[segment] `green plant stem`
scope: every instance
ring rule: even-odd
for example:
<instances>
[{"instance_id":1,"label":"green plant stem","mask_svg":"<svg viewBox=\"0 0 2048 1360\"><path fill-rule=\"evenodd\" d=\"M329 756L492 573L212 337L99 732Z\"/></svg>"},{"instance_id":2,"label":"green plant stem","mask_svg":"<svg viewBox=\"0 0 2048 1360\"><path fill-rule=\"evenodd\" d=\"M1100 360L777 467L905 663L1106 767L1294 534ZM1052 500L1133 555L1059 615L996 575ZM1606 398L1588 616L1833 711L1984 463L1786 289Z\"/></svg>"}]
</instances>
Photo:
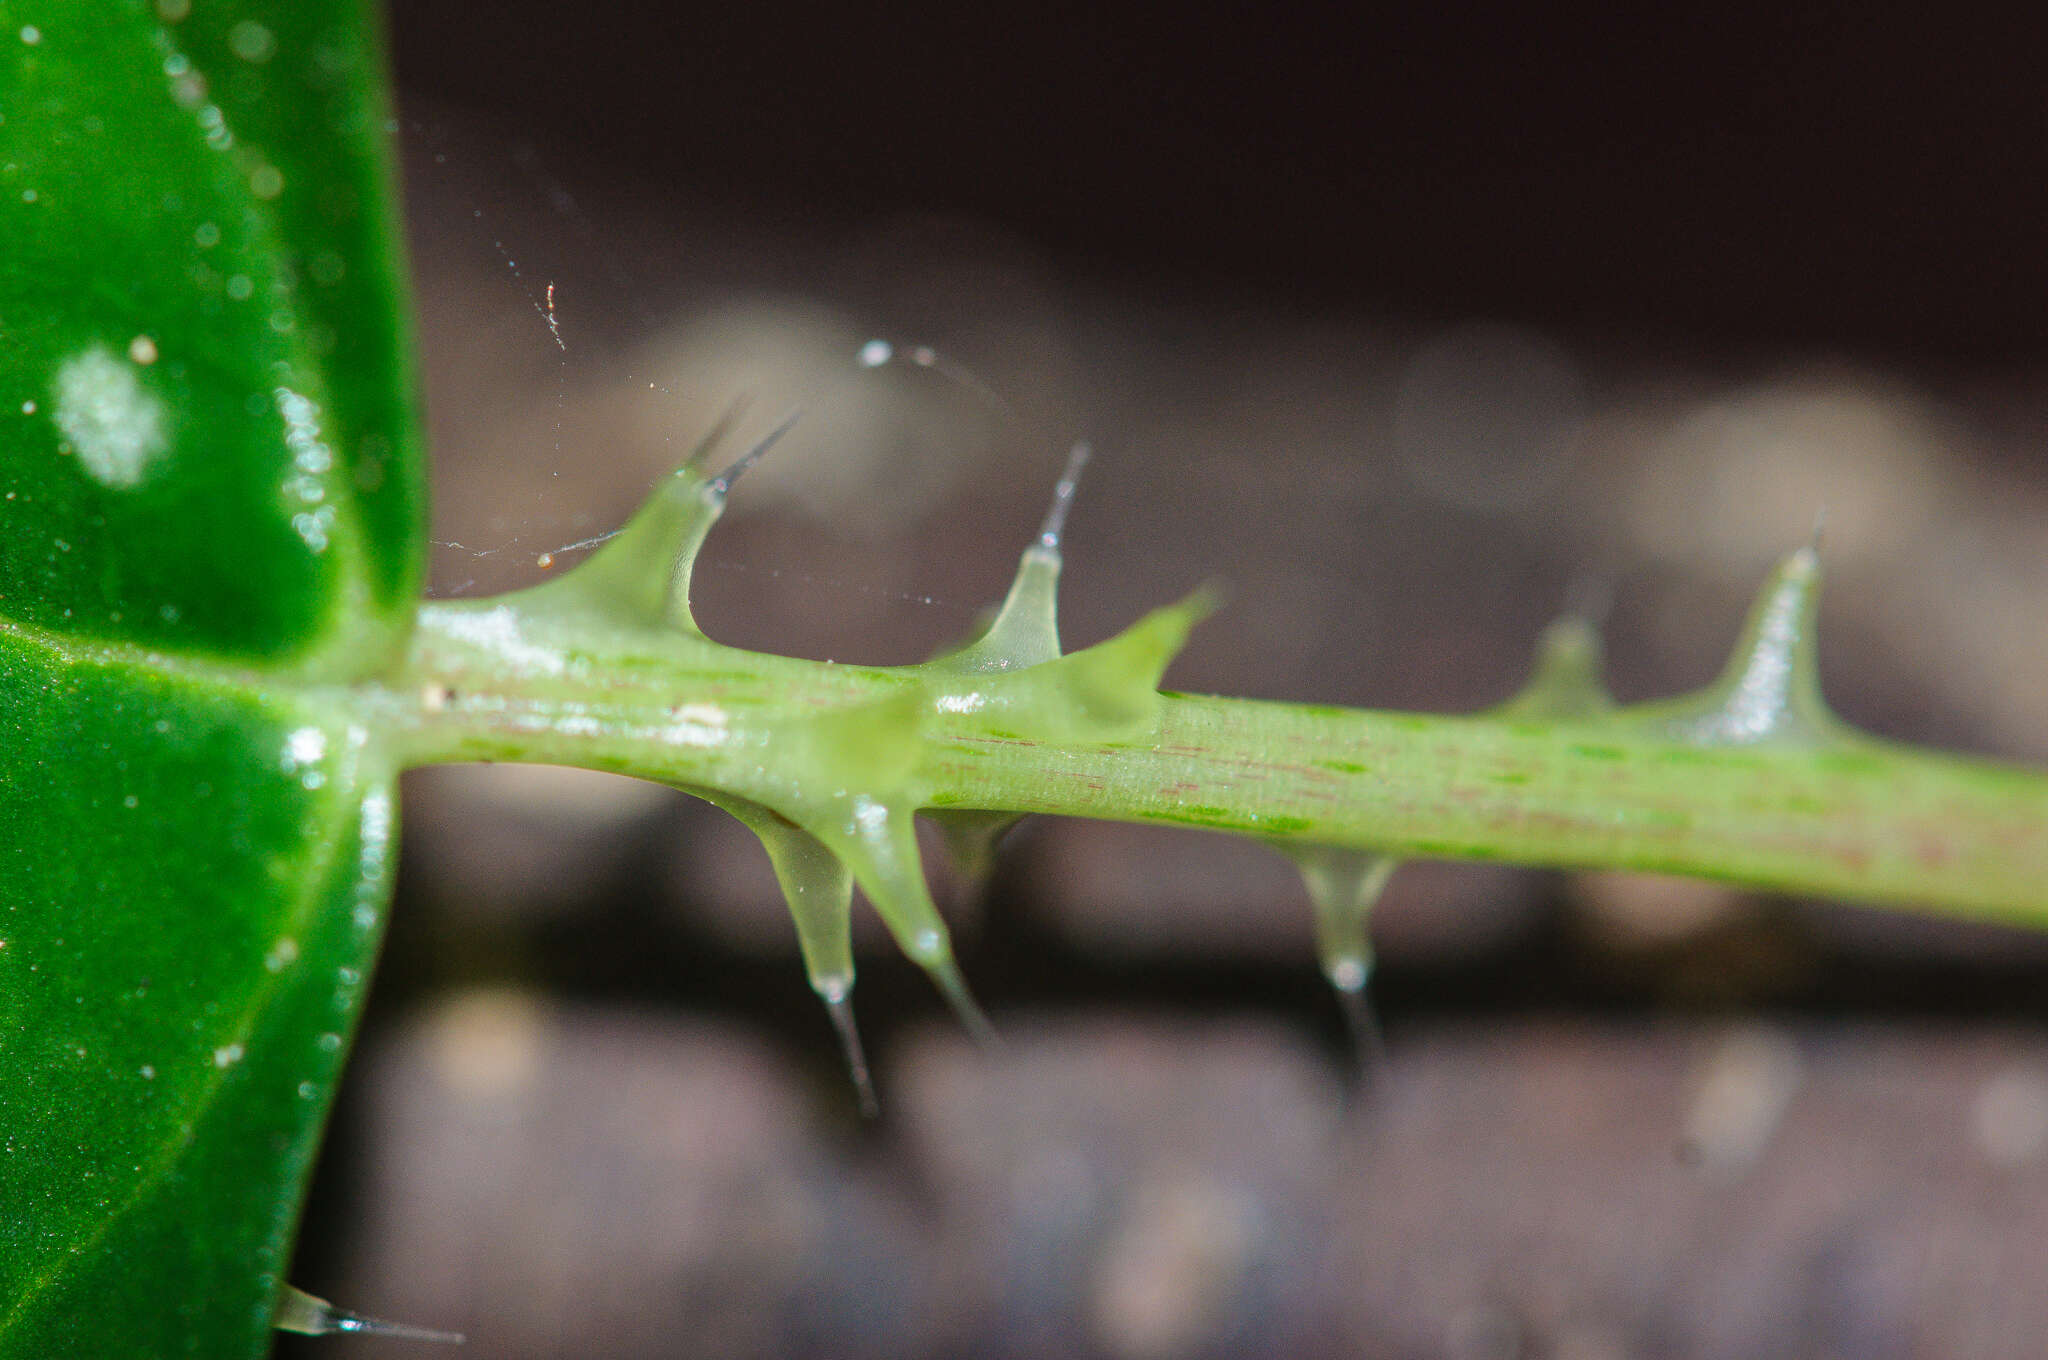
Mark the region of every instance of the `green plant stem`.
<instances>
[{"instance_id":1,"label":"green plant stem","mask_svg":"<svg viewBox=\"0 0 2048 1360\"><path fill-rule=\"evenodd\" d=\"M1826 741L1706 746L1604 716L1566 721L1424 715L1166 694L1142 728L1110 743L1005 732L975 705L977 676L938 684L926 668L861 668L750 653L665 630L589 620L570 626L522 612L516 595L499 601L427 603L402 681L358 692L404 763L493 760L570 764L773 803L793 715L840 713L892 702L916 709L914 754L898 785L914 806L1064 815L1230 831L1270 840L1362 847L1391 855L1665 872L2037 926L2048 925L2048 774L1832 732Z\"/></svg>"}]
</instances>

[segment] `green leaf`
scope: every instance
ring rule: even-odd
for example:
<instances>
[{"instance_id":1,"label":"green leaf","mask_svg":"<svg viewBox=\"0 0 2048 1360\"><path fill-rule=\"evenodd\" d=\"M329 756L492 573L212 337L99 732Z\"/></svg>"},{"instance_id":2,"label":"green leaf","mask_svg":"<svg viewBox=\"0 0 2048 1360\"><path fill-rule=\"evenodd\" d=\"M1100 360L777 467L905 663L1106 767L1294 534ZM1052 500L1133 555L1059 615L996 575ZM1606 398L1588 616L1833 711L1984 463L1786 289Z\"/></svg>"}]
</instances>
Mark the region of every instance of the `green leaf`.
<instances>
[{"instance_id":1,"label":"green leaf","mask_svg":"<svg viewBox=\"0 0 2048 1360\"><path fill-rule=\"evenodd\" d=\"M116 639L323 674L366 673L390 654L421 585L421 479L375 31L362 4L54 0L0 5L0 450L0 614L70 636Z\"/></svg>"},{"instance_id":2,"label":"green leaf","mask_svg":"<svg viewBox=\"0 0 2048 1360\"><path fill-rule=\"evenodd\" d=\"M0 650L0 778L7 790L0 849L0 1356L260 1355L312 1157L377 943L390 867L393 812L388 771L350 728L300 701L266 700L140 661L69 655L12 638Z\"/></svg>"},{"instance_id":3,"label":"green leaf","mask_svg":"<svg viewBox=\"0 0 2048 1360\"><path fill-rule=\"evenodd\" d=\"M381 931L394 821L389 761L347 711L345 684L387 671L405 644L423 564L420 460L377 28L363 3L0 0L0 1010L0 1357L262 1355L312 1160Z\"/></svg>"}]
</instances>

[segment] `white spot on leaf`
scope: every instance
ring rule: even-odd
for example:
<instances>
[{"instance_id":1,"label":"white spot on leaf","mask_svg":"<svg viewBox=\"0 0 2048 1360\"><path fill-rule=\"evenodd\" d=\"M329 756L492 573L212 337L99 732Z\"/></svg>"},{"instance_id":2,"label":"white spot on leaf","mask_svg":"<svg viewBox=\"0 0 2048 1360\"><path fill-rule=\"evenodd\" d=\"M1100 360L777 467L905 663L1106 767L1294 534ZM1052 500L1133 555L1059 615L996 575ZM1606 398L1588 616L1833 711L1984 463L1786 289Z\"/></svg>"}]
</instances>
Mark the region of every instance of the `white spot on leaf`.
<instances>
[{"instance_id":1,"label":"white spot on leaf","mask_svg":"<svg viewBox=\"0 0 2048 1360\"><path fill-rule=\"evenodd\" d=\"M323 506L316 510L295 514L291 519L292 526L312 552L316 554L324 552L329 545L329 533L335 523L335 513L332 506Z\"/></svg>"},{"instance_id":2,"label":"white spot on leaf","mask_svg":"<svg viewBox=\"0 0 2048 1360\"><path fill-rule=\"evenodd\" d=\"M281 762L282 767L287 773L294 772L305 766L316 764L325 758L327 747L326 734L321 729L309 726L296 729L289 734Z\"/></svg>"},{"instance_id":3,"label":"white spot on leaf","mask_svg":"<svg viewBox=\"0 0 2048 1360\"><path fill-rule=\"evenodd\" d=\"M393 819L391 803L388 795L380 790L375 790L366 797L362 806L360 823L362 840L367 844L382 845L389 838Z\"/></svg>"},{"instance_id":4,"label":"white spot on leaf","mask_svg":"<svg viewBox=\"0 0 2048 1360\"><path fill-rule=\"evenodd\" d=\"M234 146L234 136L227 126L222 112L216 105L208 104L200 109L196 117L209 146L214 149L224 151Z\"/></svg>"},{"instance_id":5,"label":"white spot on leaf","mask_svg":"<svg viewBox=\"0 0 2048 1360\"><path fill-rule=\"evenodd\" d=\"M285 441L297 471L311 478L317 478L333 469L333 451L324 439L320 423L321 411L317 403L286 386L277 386L272 393L276 407L286 426ZM317 502L324 493L317 482L312 482L310 494L302 488L299 493L302 499Z\"/></svg>"},{"instance_id":6,"label":"white spot on leaf","mask_svg":"<svg viewBox=\"0 0 2048 1360\"><path fill-rule=\"evenodd\" d=\"M86 472L105 487L124 489L139 485L168 447L164 404L141 384L134 369L102 345L95 345L60 365L56 375L54 420Z\"/></svg>"}]
</instances>

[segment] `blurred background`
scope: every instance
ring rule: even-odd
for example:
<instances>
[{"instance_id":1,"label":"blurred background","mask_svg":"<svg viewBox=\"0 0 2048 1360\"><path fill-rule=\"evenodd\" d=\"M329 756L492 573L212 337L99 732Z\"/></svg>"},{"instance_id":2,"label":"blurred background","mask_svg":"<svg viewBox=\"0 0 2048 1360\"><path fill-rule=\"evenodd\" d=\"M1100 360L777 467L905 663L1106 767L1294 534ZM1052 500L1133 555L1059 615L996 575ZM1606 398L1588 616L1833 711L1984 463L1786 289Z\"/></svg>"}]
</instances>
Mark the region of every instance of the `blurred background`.
<instances>
[{"instance_id":1,"label":"blurred background","mask_svg":"<svg viewBox=\"0 0 2048 1360\"><path fill-rule=\"evenodd\" d=\"M742 485L698 568L698 618L722 641L841 661L910 662L963 635L1002 590L1075 436L1098 447L1070 524L1062 621L1077 646L1211 577L1232 593L1167 677L1180 690L1452 712L1496 703L1520 684L1537 631L1576 592L1606 599L1612 686L1627 700L1698 686L1717 670L1761 575L1827 509L1824 683L1846 718L1889 737L2048 762L2048 346L2039 20L1932 35L1918 21L1802 4L1625 14L1597 5L1244 15L1122 6L1075 11L407 0L392 19L435 458L435 593L487 594L569 567L740 397L746 437L801 404L801 425ZM975 1053L916 974L866 925L858 999L885 1114L862 1124L758 846L712 810L651 786L551 769L494 767L411 775L393 936L316 1190L297 1279L349 1307L469 1332L472 1356L789 1356L2034 1357L2048 1324L2048 938L1651 878L1416 863L1400 871L1377 917L1387 1060L1362 1089L1312 958L1305 898L1287 864L1230 838L1081 823L1026 823L982 895L939 878L967 968L1008 1042ZM940 363L861 369L854 356L871 337L934 348ZM286 1343L284 1353L406 1354L397 1342Z\"/></svg>"}]
</instances>

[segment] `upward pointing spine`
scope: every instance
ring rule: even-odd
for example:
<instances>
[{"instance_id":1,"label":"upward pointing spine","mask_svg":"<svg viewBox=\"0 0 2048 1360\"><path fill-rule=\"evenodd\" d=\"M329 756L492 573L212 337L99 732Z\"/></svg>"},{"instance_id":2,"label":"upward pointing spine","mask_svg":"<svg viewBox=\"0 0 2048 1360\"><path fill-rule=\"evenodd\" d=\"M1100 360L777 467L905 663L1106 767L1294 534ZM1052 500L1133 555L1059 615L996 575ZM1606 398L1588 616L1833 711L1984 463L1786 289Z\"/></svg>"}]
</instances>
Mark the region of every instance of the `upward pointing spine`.
<instances>
[{"instance_id":1,"label":"upward pointing spine","mask_svg":"<svg viewBox=\"0 0 2048 1360\"><path fill-rule=\"evenodd\" d=\"M1056 660L1062 655L1057 619L1057 589L1062 566L1061 542L1081 473L1092 453L1089 443L1082 441L1074 444L1037 537L1024 552L1003 604L985 631L961 650L937 659L935 667L964 674L1016 670Z\"/></svg>"},{"instance_id":2,"label":"upward pointing spine","mask_svg":"<svg viewBox=\"0 0 2048 1360\"><path fill-rule=\"evenodd\" d=\"M737 418L737 407L729 409L677 470L665 478L638 511L591 558L569 574L536 588L527 596L533 608L551 608L570 614L596 613L646 626L667 626L686 634L702 637L691 613L689 599L694 562L709 532L722 514L732 483L792 428L800 413L792 412L717 476L708 475L702 464Z\"/></svg>"},{"instance_id":3,"label":"upward pointing spine","mask_svg":"<svg viewBox=\"0 0 2048 1360\"><path fill-rule=\"evenodd\" d=\"M1699 694L1631 709L1630 714L1683 740L1710 745L1817 743L1832 739L1843 729L1824 704L1820 687L1816 633L1820 578L1818 522L1813 539L1779 561L1757 596L1735 650L1720 677Z\"/></svg>"},{"instance_id":4,"label":"upward pointing spine","mask_svg":"<svg viewBox=\"0 0 2048 1360\"><path fill-rule=\"evenodd\" d=\"M1075 442L1035 540L1024 552L1002 607L985 631L961 650L933 661L933 669L955 673L978 674L1020 669L1056 660L1062 655L1057 619L1057 587L1062 566L1061 541L1080 478L1093 450L1087 441ZM977 893L993 873L995 845L1020 819L1016 814L942 808L925 814L942 832L949 859Z\"/></svg>"},{"instance_id":5,"label":"upward pointing spine","mask_svg":"<svg viewBox=\"0 0 2048 1360\"><path fill-rule=\"evenodd\" d=\"M1071 448L1065 469L1055 488L1054 497L1043 522L1037 541L1040 548L1056 553L1060 551L1065 524L1077 489L1079 478L1092 454L1092 446L1085 440L1076 442Z\"/></svg>"}]
</instances>

